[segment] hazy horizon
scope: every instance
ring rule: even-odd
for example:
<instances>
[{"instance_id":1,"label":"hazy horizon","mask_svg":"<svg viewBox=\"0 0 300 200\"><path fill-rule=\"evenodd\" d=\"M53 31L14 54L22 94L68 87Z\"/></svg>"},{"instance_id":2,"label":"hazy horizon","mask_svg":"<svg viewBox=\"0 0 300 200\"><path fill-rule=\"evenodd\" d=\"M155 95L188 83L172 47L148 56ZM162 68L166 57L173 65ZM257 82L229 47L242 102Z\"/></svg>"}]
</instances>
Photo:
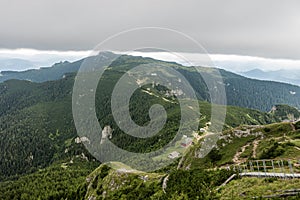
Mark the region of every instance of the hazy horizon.
<instances>
[{"instance_id":1,"label":"hazy horizon","mask_svg":"<svg viewBox=\"0 0 300 200\"><path fill-rule=\"evenodd\" d=\"M28 61L35 66L22 67L20 66L13 66L13 63L7 67L2 65L0 67L0 71L21 71L29 69L38 69L42 67L49 67L56 63L66 61L73 62L89 56L92 52L91 50L83 51L67 51L47 50L27 49L21 48L23 49L0 49L0 65L2 64L1 61L11 60L22 61ZM270 71L285 70L296 70L300 65L300 60L292 59L279 59L232 54L208 54L215 65L210 67L216 67L237 73L246 72L255 69L259 69L266 72ZM130 52L114 52L116 53L147 57L155 58L160 60L177 62L183 65L197 65L208 66L201 58L201 54L194 53L176 52L184 57L190 62L187 63L178 57L176 53L162 52L148 52L132 51Z\"/></svg>"}]
</instances>

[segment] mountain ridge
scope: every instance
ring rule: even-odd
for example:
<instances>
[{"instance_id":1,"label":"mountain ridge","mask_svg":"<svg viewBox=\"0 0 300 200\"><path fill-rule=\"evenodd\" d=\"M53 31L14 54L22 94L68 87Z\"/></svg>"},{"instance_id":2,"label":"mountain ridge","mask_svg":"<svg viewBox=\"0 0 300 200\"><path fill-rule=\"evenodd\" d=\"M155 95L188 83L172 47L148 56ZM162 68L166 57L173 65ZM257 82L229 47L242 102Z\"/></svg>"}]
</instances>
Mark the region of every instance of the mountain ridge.
<instances>
[{"instance_id":1,"label":"mountain ridge","mask_svg":"<svg viewBox=\"0 0 300 200\"><path fill-rule=\"evenodd\" d=\"M240 73L242 75L251 78L262 80L266 80L285 83L296 85L299 86L300 84L299 75L300 77L300 71L296 69L290 69L292 70L286 69L282 69L271 71L264 71L260 69L257 68L252 70Z\"/></svg>"}]
</instances>

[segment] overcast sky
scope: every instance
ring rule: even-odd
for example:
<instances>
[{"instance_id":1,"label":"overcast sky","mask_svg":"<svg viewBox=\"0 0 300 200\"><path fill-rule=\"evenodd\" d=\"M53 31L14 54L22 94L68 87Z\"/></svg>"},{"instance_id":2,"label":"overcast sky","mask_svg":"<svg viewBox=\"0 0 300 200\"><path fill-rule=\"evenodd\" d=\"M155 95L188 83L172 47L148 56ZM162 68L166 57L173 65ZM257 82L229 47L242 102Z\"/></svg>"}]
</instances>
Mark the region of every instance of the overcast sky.
<instances>
[{"instance_id":1,"label":"overcast sky","mask_svg":"<svg viewBox=\"0 0 300 200\"><path fill-rule=\"evenodd\" d=\"M29 48L43 50L89 50L111 35L127 29L144 26L151 26L171 28L187 34L199 41L211 54L233 54L277 58L300 59L300 1L258 0L245 1L189 0L112 0L105 1L101 0L28 0L24 1L16 0L0 0L0 48L12 49L17 48ZM182 51L189 51L188 47L181 46Z\"/></svg>"}]
</instances>

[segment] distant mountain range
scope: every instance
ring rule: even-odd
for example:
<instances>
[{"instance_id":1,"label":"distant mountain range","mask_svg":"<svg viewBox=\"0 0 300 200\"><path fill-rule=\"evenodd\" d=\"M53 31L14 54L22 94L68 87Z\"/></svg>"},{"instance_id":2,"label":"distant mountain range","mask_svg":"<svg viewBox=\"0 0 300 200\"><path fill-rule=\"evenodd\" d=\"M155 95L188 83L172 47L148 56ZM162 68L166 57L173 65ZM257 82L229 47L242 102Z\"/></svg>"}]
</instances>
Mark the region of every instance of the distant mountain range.
<instances>
[{"instance_id":1,"label":"distant mountain range","mask_svg":"<svg viewBox=\"0 0 300 200\"><path fill-rule=\"evenodd\" d=\"M29 60L17 58L0 58L0 82L11 79L27 80L35 82L42 82L48 80L56 80L62 77L65 73L74 72L78 70L81 64L84 59L73 62L64 61L62 62L58 62L51 66L50 65L56 61L49 60L44 62L40 62ZM271 71L267 71L259 69L259 63L249 63L247 66L253 70L240 72L236 69L244 67L244 65L229 61L225 62L219 62L215 61L216 66L222 69L250 78L261 80L265 80L286 83L300 86L300 70L294 69L283 69ZM42 66L49 66L51 67L40 67ZM110 52L106 52L106 54L110 54ZM49 74L50 70L52 72ZM232 68L236 70L232 70Z\"/></svg>"},{"instance_id":2,"label":"distant mountain range","mask_svg":"<svg viewBox=\"0 0 300 200\"><path fill-rule=\"evenodd\" d=\"M38 69L33 69L22 71L1 71L0 74L0 82L4 82L4 81L12 79L25 80L33 82L43 82L53 80L57 80L63 78L66 73L76 72L79 68L83 60L79 60L79 61L71 63L66 61L64 62L57 63L53 65L50 67L45 67Z\"/></svg>"},{"instance_id":3,"label":"distant mountain range","mask_svg":"<svg viewBox=\"0 0 300 200\"><path fill-rule=\"evenodd\" d=\"M63 78L65 74L69 73L73 73L78 71L84 59L83 59L73 62L69 62L67 61L55 63L55 64L49 67L42 67L38 69L32 69L20 71L8 71L8 70L0 72L0 82L4 82L4 81L12 79L25 80L33 82L43 82L47 81L56 80ZM113 56L114 54L110 52L102 52L101 55L104 56Z\"/></svg>"},{"instance_id":4,"label":"distant mountain range","mask_svg":"<svg viewBox=\"0 0 300 200\"><path fill-rule=\"evenodd\" d=\"M18 71L22 71L38 67L39 65L40 64L27 60L23 59L13 58L8 59L0 58L0 72L3 71L11 70Z\"/></svg>"},{"instance_id":5,"label":"distant mountain range","mask_svg":"<svg viewBox=\"0 0 300 200\"><path fill-rule=\"evenodd\" d=\"M273 106L277 104L287 104L295 107L300 108L300 88L299 86L271 81L266 81L250 79L240 75L220 69L220 72L223 78L223 83L226 90L227 98L227 103L231 105L255 109L263 111L270 111ZM28 70L19 72L11 71L5 71L1 72L0 81L1 82L12 79L27 80L33 82L42 82L61 79L65 77L66 74L71 73L76 73L80 67L84 59L71 63L69 62L63 62L57 63L50 67ZM173 67L178 68L178 71L181 73L190 81L196 92L197 97L201 100L209 101L210 100L208 91L201 75L195 71L185 70L183 66L177 63L160 61L150 58L130 56L125 55L120 57L120 60L126 60L123 62L133 62L134 59L139 63L156 63L154 62L166 63ZM210 75L207 67L202 67L201 73ZM104 52L101 56L114 56L114 54L110 52ZM263 72L256 70L251 73L257 76ZM294 75L290 75L290 79L295 78ZM251 74L249 71L248 75Z\"/></svg>"},{"instance_id":6,"label":"distant mountain range","mask_svg":"<svg viewBox=\"0 0 300 200\"><path fill-rule=\"evenodd\" d=\"M262 80L267 80L281 82L288 83L296 85L300 85L300 70L292 70L284 69L273 71L265 71L258 69L255 69L248 71L240 73L240 74L245 76L251 78Z\"/></svg>"}]
</instances>

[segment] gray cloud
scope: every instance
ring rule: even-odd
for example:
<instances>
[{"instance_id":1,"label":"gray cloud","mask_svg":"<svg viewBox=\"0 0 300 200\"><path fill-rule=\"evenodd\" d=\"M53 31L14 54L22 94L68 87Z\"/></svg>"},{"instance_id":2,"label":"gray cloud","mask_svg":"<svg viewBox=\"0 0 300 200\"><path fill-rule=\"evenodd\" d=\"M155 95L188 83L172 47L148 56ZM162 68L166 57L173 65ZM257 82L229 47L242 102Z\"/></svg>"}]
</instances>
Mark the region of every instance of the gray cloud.
<instances>
[{"instance_id":1,"label":"gray cloud","mask_svg":"<svg viewBox=\"0 0 300 200\"><path fill-rule=\"evenodd\" d=\"M199 41L210 53L237 54L278 58L285 58L300 59L300 11L300 1L286 1L272 0L260 1L256 0L248 1L222 1L212 0L208 1L190 0L185 1L167 0L160 1L132 0L121 1L113 0L106 1L100 0L91 0L87 1L79 0L29 0L25 1L11 0L1 0L0 5L0 48L32 48L44 50L85 50L90 49L111 35L127 29L144 26L156 26L174 29L187 34ZM184 51L190 51L188 46L179 46ZM171 46L177 44L167 44Z\"/></svg>"}]
</instances>

